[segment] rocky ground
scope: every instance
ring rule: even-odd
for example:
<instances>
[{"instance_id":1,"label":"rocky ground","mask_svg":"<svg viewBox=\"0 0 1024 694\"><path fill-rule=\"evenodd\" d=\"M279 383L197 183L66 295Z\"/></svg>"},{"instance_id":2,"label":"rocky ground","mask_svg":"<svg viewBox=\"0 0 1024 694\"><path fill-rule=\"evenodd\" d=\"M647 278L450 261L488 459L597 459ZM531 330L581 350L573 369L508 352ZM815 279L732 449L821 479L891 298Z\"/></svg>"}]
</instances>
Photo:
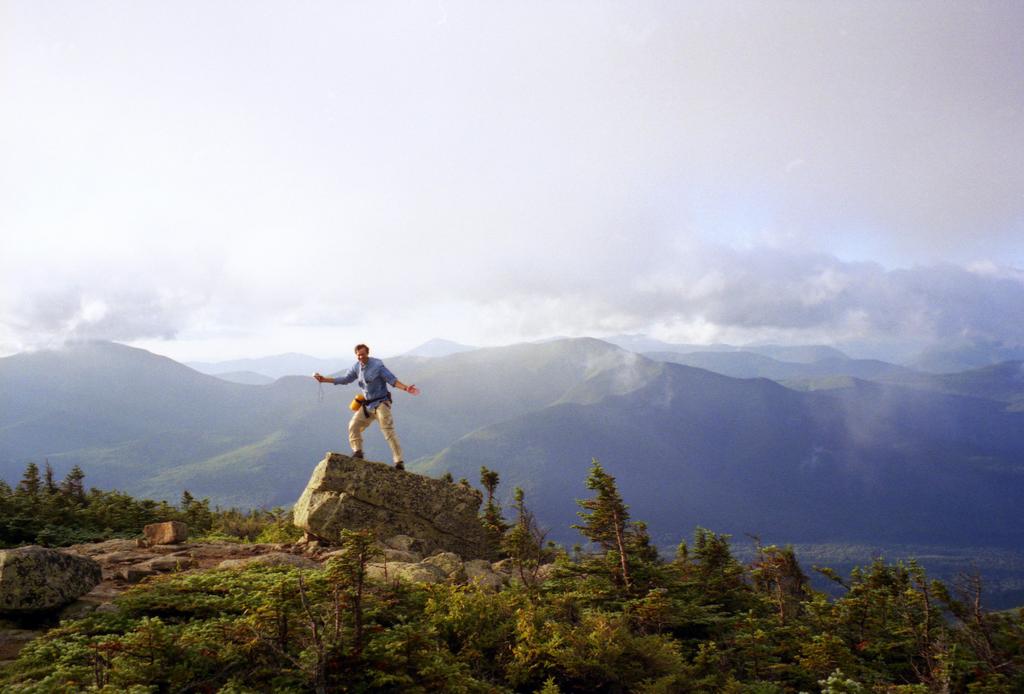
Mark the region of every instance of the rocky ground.
<instances>
[{"instance_id":1,"label":"rocky ground","mask_svg":"<svg viewBox=\"0 0 1024 694\"><path fill-rule=\"evenodd\" d=\"M88 557L96 561L102 569L102 581L89 592L57 611L24 615L0 614L0 667L15 658L24 645L65 619L75 619L96 610L116 610L115 598L130 587L155 575L174 572L240 568L253 563L270 564L285 564L312 569L318 568L340 549L314 543L307 544L178 543L143 546L137 540L119 540L72 546L63 551ZM369 576L376 579L426 583L475 581L496 591L515 579L510 561L495 562L479 559L465 561L456 553L439 551L424 557L421 541L402 535L389 538L382 546L380 559L368 567Z\"/></svg>"}]
</instances>

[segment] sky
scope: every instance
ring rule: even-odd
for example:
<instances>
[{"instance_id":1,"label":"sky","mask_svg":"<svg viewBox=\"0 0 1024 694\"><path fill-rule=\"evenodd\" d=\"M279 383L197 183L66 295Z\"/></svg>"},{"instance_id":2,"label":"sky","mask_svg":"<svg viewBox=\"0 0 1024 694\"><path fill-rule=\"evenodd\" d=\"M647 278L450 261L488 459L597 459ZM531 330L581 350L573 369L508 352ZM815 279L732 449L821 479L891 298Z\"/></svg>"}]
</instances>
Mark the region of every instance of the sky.
<instances>
[{"instance_id":1,"label":"sky","mask_svg":"<svg viewBox=\"0 0 1024 694\"><path fill-rule=\"evenodd\" d=\"M672 342L898 344L969 340L1024 346L1024 2L678 2L356 2L0 0L0 356L86 338L117 340L182 360L223 360L295 351L325 357L347 354L356 341L393 355L437 336L475 346L562 336L644 334Z\"/></svg>"}]
</instances>

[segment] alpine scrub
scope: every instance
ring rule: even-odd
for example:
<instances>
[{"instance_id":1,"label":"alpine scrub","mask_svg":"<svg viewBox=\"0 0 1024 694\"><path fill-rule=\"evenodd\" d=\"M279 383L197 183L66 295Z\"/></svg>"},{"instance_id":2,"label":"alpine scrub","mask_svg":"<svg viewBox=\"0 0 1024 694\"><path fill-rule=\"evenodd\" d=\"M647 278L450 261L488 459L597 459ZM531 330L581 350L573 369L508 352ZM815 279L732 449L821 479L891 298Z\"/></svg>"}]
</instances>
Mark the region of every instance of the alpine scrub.
<instances>
[{"instance_id":1,"label":"alpine scrub","mask_svg":"<svg viewBox=\"0 0 1024 694\"><path fill-rule=\"evenodd\" d=\"M261 566L157 576L121 595L114 611L64 623L25 647L17 661L0 674L0 690L16 692L84 691L327 692L652 692L716 693L861 692L907 694L948 691L980 693L1024 691L1024 612L989 613L981 607L982 585L976 577L951 587L929 579L918 565L877 561L844 577L822 568L842 593L834 599L812 589L791 548L758 545L757 557L747 566L733 558L728 537L699 527L671 560L661 559L649 544L643 524L632 520L611 476L595 460L588 483L595 496L581 501L581 530L594 550L569 552L545 545L520 490L516 490L515 521L507 524L492 507L481 520L504 531L503 548L520 577L499 593L475 583L422 585L368 580L366 566L377 558L370 533L346 532L342 554L317 570ZM485 472L490 493L498 480Z\"/></svg>"}]
</instances>

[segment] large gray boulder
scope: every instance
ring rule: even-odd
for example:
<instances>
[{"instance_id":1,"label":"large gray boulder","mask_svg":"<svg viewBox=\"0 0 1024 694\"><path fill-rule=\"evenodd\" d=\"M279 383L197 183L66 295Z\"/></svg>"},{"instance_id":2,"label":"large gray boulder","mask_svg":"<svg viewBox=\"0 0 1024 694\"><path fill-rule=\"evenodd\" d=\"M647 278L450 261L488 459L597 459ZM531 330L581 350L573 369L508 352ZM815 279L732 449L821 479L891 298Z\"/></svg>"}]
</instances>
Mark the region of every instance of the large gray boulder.
<instances>
[{"instance_id":1,"label":"large gray boulder","mask_svg":"<svg viewBox=\"0 0 1024 694\"><path fill-rule=\"evenodd\" d=\"M102 579L102 571L99 563L90 558L37 546L30 546L0 551L0 612L26 612L50 610L71 602L93 589Z\"/></svg>"},{"instance_id":2,"label":"large gray boulder","mask_svg":"<svg viewBox=\"0 0 1024 694\"><path fill-rule=\"evenodd\" d=\"M360 460L336 453L328 453L315 469L307 486L294 508L294 523L308 533L331 542L339 542L342 530L372 529L379 539L405 534L421 540L424 554L440 550L456 553L464 557L484 557L488 552L485 535L478 517L482 494L471 488L395 469L382 463Z\"/></svg>"}]
</instances>

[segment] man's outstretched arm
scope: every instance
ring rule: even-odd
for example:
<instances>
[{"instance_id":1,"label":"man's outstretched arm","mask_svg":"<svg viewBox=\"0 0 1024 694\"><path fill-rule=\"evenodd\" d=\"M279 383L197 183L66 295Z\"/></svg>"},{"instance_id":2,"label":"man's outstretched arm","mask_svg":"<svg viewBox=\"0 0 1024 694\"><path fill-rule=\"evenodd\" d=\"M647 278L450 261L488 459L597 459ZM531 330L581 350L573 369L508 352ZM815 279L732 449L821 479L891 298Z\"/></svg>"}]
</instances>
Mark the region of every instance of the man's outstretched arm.
<instances>
[{"instance_id":1,"label":"man's outstretched arm","mask_svg":"<svg viewBox=\"0 0 1024 694\"><path fill-rule=\"evenodd\" d=\"M317 372L312 377L320 383L329 383L337 385L344 385L350 383L356 379L357 375L357 369L353 366L345 376L337 378L326 377Z\"/></svg>"},{"instance_id":2,"label":"man's outstretched arm","mask_svg":"<svg viewBox=\"0 0 1024 694\"><path fill-rule=\"evenodd\" d=\"M412 395L419 395L421 391L414 385L407 385L403 383L396 378L392 385L396 388L404 391Z\"/></svg>"}]
</instances>

